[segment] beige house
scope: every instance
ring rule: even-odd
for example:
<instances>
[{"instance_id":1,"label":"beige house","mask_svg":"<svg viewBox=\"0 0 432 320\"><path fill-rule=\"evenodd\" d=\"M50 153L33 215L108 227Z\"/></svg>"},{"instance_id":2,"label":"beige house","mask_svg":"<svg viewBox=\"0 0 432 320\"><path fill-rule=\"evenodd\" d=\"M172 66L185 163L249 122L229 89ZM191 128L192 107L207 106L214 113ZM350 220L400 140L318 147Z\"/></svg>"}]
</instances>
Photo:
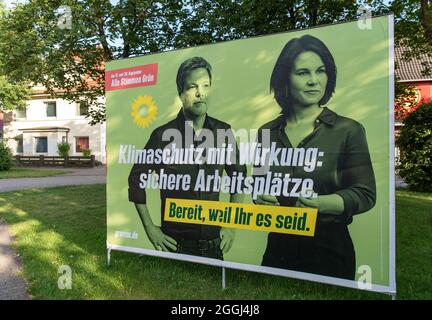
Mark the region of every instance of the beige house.
<instances>
[{"instance_id":1,"label":"beige house","mask_svg":"<svg viewBox=\"0 0 432 320\"><path fill-rule=\"evenodd\" d=\"M71 145L70 156L76 156L83 155L84 149L89 149L97 161L106 163L105 141L106 139L106 127L105 123L99 124L92 126L88 124L89 120L85 118L88 108L84 103L77 102L73 103L62 99L52 99L44 92L44 88L34 86L31 98L27 103L26 110L17 110L2 112L0 111L0 140L3 136L3 139L11 149L15 155L32 156L42 155L49 156L58 156L58 151L57 144L61 142L66 142Z\"/></svg>"}]
</instances>

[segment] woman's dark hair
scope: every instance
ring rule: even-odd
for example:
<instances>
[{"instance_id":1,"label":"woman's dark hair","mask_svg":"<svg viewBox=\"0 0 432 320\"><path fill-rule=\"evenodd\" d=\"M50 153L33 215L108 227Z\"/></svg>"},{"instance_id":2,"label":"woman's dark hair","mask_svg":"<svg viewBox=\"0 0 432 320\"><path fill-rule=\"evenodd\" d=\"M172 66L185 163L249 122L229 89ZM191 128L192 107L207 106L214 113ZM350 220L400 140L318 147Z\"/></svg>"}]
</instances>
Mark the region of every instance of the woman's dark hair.
<instances>
[{"instance_id":1,"label":"woman's dark hair","mask_svg":"<svg viewBox=\"0 0 432 320\"><path fill-rule=\"evenodd\" d=\"M194 70L199 68L203 68L207 70L209 77L210 81L210 85L212 79L211 66L204 58L200 57L194 57L184 61L180 66L177 73L177 77L176 79L178 94L180 95L183 93L184 89L184 85L186 77Z\"/></svg>"},{"instance_id":2,"label":"woman's dark hair","mask_svg":"<svg viewBox=\"0 0 432 320\"><path fill-rule=\"evenodd\" d=\"M328 79L327 84L323 98L319 101L319 105L323 105L328 102L334 92L336 84L336 67L334 59L329 50L321 40L309 35L304 35L304 36L290 40L283 49L277 60L272 73L270 83L270 92L274 92L274 96L281 108L284 115L288 118L295 117L294 111L292 107L292 97L290 93L290 76L292 69L294 66L294 61L302 52L311 51L320 56L325 66L326 72Z\"/></svg>"}]
</instances>

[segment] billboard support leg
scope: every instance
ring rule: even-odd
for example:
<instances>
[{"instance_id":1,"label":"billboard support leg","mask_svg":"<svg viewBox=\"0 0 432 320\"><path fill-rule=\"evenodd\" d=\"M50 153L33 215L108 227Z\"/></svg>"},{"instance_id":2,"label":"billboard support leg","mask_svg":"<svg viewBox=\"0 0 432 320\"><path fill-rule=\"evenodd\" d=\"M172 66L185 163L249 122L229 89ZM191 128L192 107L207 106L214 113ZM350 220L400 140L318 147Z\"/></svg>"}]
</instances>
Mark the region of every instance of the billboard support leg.
<instances>
[{"instance_id":1,"label":"billboard support leg","mask_svg":"<svg viewBox=\"0 0 432 320\"><path fill-rule=\"evenodd\" d=\"M225 269L226 268L222 267L222 289L223 291L226 287L225 276Z\"/></svg>"},{"instance_id":2,"label":"billboard support leg","mask_svg":"<svg viewBox=\"0 0 432 320\"><path fill-rule=\"evenodd\" d=\"M107 266L110 267L111 263L111 249L109 248L107 248Z\"/></svg>"},{"instance_id":3,"label":"billboard support leg","mask_svg":"<svg viewBox=\"0 0 432 320\"><path fill-rule=\"evenodd\" d=\"M395 301L397 299L396 294L397 293L392 293L390 294L391 296L393 301Z\"/></svg>"}]
</instances>

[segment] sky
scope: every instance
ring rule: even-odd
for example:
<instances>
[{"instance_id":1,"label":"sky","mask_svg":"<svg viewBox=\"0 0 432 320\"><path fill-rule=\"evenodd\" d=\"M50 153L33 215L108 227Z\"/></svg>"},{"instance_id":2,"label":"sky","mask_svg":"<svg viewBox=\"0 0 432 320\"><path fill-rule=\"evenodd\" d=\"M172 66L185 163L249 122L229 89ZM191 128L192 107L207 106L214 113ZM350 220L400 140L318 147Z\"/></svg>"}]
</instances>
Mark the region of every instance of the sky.
<instances>
[{"instance_id":1,"label":"sky","mask_svg":"<svg viewBox=\"0 0 432 320\"><path fill-rule=\"evenodd\" d=\"M28 0L3 0L3 1L6 5L7 8L11 8L13 2L14 3L23 3L27 1Z\"/></svg>"}]
</instances>

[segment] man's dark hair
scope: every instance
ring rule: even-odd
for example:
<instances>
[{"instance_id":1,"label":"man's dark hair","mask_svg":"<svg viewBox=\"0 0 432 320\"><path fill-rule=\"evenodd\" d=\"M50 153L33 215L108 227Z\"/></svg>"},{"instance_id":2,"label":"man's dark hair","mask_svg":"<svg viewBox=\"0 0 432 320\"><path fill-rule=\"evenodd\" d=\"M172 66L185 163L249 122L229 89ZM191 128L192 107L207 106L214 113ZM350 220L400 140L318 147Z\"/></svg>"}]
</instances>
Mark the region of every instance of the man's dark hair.
<instances>
[{"instance_id":1,"label":"man's dark hair","mask_svg":"<svg viewBox=\"0 0 432 320\"><path fill-rule=\"evenodd\" d=\"M178 94L181 95L181 94L184 90L184 85L186 77L194 70L199 68L203 68L207 70L211 84L212 77L211 70L211 66L204 58L200 57L194 57L184 61L180 66L177 73L177 77L176 79Z\"/></svg>"},{"instance_id":2,"label":"man's dark hair","mask_svg":"<svg viewBox=\"0 0 432 320\"><path fill-rule=\"evenodd\" d=\"M320 106L328 102L334 92L336 84L336 66L332 55L324 43L319 39L309 35L304 35L304 36L290 40L283 49L275 65L271 76L270 85L270 92L274 92L274 97L282 109L282 113L288 118L295 117L294 111L292 105L293 99L290 92L290 75L294 66L295 59L302 53L310 50L320 56L325 66L326 72L328 79L327 84L323 98L319 102Z\"/></svg>"}]
</instances>

